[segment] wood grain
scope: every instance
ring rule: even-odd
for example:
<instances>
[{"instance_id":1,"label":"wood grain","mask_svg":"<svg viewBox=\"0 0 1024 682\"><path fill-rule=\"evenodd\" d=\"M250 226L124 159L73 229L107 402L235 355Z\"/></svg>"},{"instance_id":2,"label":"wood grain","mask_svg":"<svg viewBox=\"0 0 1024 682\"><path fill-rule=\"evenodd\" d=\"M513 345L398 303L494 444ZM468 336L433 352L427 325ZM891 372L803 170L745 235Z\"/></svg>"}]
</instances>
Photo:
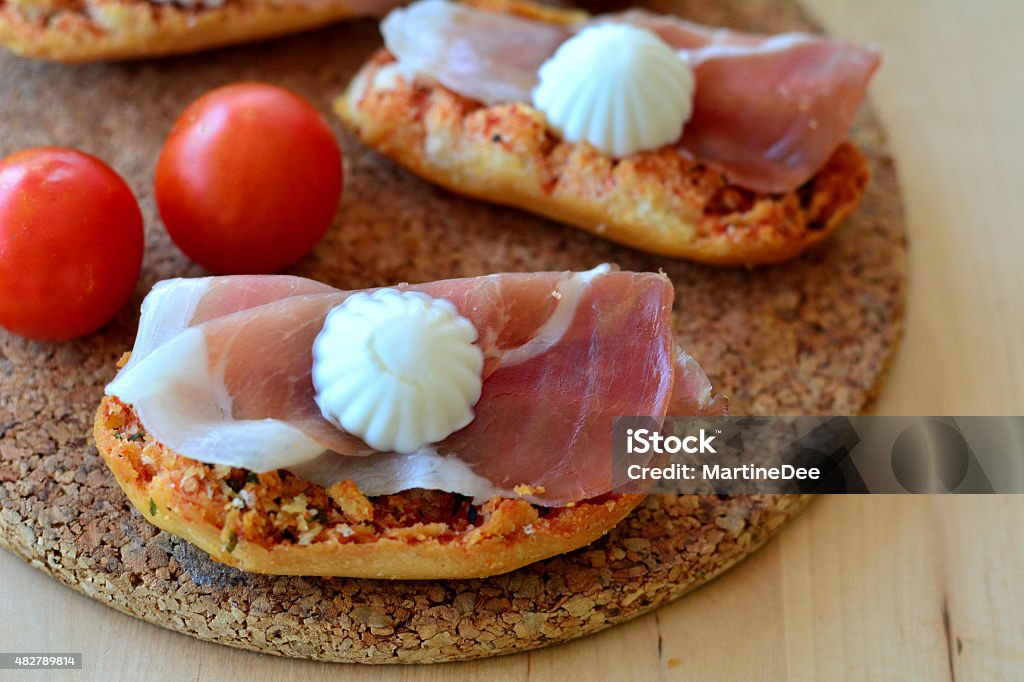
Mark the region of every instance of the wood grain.
<instances>
[{"instance_id":1,"label":"wood grain","mask_svg":"<svg viewBox=\"0 0 1024 682\"><path fill-rule=\"evenodd\" d=\"M97 679L223 679L241 674L253 681L298 676L305 680L634 679L1015 679L1024 671L1024 592L1019 583L1024 570L1024 499L1017 497L850 497L822 498L780 538L735 571L684 600L624 626L559 648L487 661L417 668L346 668L263 657L206 644L141 623L70 592L10 554L0 552L3 603L0 636L3 650L86 651L88 676ZM1018 260L1024 251L1024 95L1019 71L1024 55L1017 33L1024 22L1024 4L1009 0L958 2L951 0L806 0L818 18L836 34L881 44L887 61L873 88L873 99L887 127L904 186L912 241L911 288L907 334L876 409L887 414L1007 414L1024 412L1024 280ZM67 680L69 672L48 677Z\"/></svg>"}]
</instances>

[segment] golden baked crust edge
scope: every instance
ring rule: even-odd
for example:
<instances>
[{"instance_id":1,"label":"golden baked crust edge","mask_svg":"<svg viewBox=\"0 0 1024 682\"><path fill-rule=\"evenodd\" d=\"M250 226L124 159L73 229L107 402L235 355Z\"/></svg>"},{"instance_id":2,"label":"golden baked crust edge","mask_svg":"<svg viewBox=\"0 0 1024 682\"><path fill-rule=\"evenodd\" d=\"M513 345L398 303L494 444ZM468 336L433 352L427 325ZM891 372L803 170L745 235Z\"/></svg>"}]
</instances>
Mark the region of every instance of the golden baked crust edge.
<instances>
[{"instance_id":1,"label":"golden baked crust edge","mask_svg":"<svg viewBox=\"0 0 1024 682\"><path fill-rule=\"evenodd\" d=\"M344 538L323 532L320 538L307 544L263 542L247 537L243 524L233 531L229 525L240 520L229 514L225 522L222 503L198 486L192 491L182 484L180 461L189 463L184 476L199 466L209 472L214 468L182 457L146 435L131 407L105 396L96 414L93 430L97 448L133 505L151 523L196 545L218 561L246 571L268 574L400 579L482 578L502 573L588 545L612 529L644 499L643 495L609 496L601 501L581 503L547 518L538 518L535 508L521 500L506 500L495 506L480 524L454 533L439 533L430 523L395 529L386 536ZM175 466L160 468L165 462L175 462Z\"/></svg>"},{"instance_id":2,"label":"golden baked crust edge","mask_svg":"<svg viewBox=\"0 0 1024 682\"><path fill-rule=\"evenodd\" d=\"M436 84L410 83L400 75L377 81L377 72L394 58L382 49L363 67L334 105L337 115L368 145L420 176L457 193L531 211L640 250L717 265L767 265L789 260L826 239L858 206L870 178L866 158L849 142L843 143L813 180L795 192L775 195L760 194L729 185L722 175L690 160L671 147L616 160L585 144L564 143L547 131L542 113L524 103L483 106ZM508 0L475 4L558 22L579 19L578 12L563 16L551 9Z\"/></svg>"},{"instance_id":3,"label":"golden baked crust edge","mask_svg":"<svg viewBox=\"0 0 1024 682\"><path fill-rule=\"evenodd\" d=\"M364 7L341 0L331 0L309 6L298 4L272 4L263 0L228 3L218 8L184 8L172 5L160 5L144 0L86 0L87 12L59 9L49 13L28 11L11 2L0 2L0 43L16 54L27 57L72 63L152 57L186 53L278 36L318 27L337 20L367 15ZM396 3L382 3L383 10Z\"/></svg>"}]
</instances>

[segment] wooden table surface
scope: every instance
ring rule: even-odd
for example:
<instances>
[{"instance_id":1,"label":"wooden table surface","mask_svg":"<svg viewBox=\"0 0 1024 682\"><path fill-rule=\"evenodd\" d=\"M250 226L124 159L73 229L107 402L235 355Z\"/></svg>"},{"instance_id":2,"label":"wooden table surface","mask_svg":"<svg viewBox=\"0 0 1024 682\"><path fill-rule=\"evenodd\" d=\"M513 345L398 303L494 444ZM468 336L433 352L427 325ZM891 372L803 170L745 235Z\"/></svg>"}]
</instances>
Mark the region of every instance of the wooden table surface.
<instances>
[{"instance_id":1,"label":"wooden table surface","mask_svg":"<svg viewBox=\"0 0 1024 682\"><path fill-rule=\"evenodd\" d=\"M58 585L11 554L0 552L0 651L85 652L85 674L59 671L52 679L215 680L243 677L253 682L293 675L302 679L405 680L494 679L538 680L773 679L1024 679L1024 497L837 496L818 499L778 540L717 582L649 616L561 647L487 661L427 667L342 667L259 656L196 641L124 616ZM872 97L887 128L904 187L911 240L910 293L906 336L875 410L880 414L1024 414L1024 53L1024 1L1001 0L807 0L812 11L834 34L881 45L887 62L872 86ZM27 673L9 674L1 679L28 679Z\"/></svg>"}]
</instances>

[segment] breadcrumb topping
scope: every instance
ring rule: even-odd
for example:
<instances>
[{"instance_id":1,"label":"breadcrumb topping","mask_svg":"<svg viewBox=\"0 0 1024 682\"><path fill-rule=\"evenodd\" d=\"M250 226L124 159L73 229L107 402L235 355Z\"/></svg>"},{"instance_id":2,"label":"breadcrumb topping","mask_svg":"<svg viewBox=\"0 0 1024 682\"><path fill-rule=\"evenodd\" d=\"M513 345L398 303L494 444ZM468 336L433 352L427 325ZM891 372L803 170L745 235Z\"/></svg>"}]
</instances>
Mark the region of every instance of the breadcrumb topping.
<instances>
[{"instance_id":1,"label":"breadcrumb topping","mask_svg":"<svg viewBox=\"0 0 1024 682\"><path fill-rule=\"evenodd\" d=\"M224 551L230 553L241 540L269 548L283 544L306 545L327 541L367 543L388 537L411 543L428 541L477 543L485 539L505 536L510 541L539 532L564 532L572 522L570 507L555 509L532 505L524 500L495 498L482 505L474 505L469 497L443 491L416 489L390 495L368 498L349 480L326 488L305 481L284 470L258 474L241 468L201 463L178 454L154 440L143 428L133 410L114 399L107 399L102 419L113 439L114 447L101 446L119 477L130 476L135 484L151 491L157 488L169 493L170 511L193 523L208 523L219 529ZM615 505L616 495L607 495L587 503ZM151 516L161 513L151 497Z\"/></svg>"}]
</instances>

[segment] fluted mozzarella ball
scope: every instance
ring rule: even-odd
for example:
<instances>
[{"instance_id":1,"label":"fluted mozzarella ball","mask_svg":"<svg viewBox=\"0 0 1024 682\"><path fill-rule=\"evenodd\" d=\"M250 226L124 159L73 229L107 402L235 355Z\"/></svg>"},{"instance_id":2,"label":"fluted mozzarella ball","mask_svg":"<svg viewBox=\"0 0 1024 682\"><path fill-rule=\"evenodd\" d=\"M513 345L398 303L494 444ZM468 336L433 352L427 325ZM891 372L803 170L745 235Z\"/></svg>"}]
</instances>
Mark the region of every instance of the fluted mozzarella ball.
<instances>
[{"instance_id":1,"label":"fluted mozzarella ball","mask_svg":"<svg viewBox=\"0 0 1024 682\"><path fill-rule=\"evenodd\" d=\"M474 417L473 408L481 395L483 354L475 343L477 331L470 321L459 315L452 302L416 292L382 289L371 294L355 293L329 313L313 347L313 379L317 402L324 417L342 430L357 436L376 450L409 453L442 439L469 424Z\"/></svg>"},{"instance_id":2,"label":"fluted mozzarella ball","mask_svg":"<svg viewBox=\"0 0 1024 682\"><path fill-rule=\"evenodd\" d=\"M684 125L691 118L696 81L690 65L652 32L627 24L605 23L586 28L561 45L554 55L539 68L539 83L533 92L533 105L545 115L549 127L568 142L587 142L602 152L618 158L675 143L681 138Z\"/></svg>"}]
</instances>

